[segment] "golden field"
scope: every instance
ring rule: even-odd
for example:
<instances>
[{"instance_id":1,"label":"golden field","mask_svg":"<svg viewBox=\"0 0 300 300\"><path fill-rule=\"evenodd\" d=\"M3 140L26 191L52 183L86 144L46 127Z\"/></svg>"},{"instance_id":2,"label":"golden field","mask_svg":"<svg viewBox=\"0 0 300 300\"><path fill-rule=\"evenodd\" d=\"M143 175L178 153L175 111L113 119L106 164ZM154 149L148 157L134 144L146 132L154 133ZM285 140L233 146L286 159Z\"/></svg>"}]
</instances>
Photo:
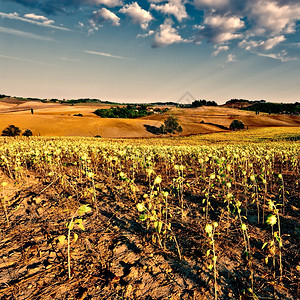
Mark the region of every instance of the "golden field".
<instances>
[{"instance_id":1,"label":"golden field","mask_svg":"<svg viewBox=\"0 0 300 300\"><path fill-rule=\"evenodd\" d=\"M155 135L145 130L145 125L154 126L159 127L167 117L169 115L173 115L178 118L179 123L184 127L181 135L190 135L202 133L209 133L225 131L215 126L207 124L202 124L199 122L211 123L229 127L230 123L235 119L241 120L248 128L273 127L296 127L300 125L300 116L276 115L270 115L265 114L255 115L255 113L228 108L218 107L202 107L194 109L187 109L171 108L166 114L156 114L141 118L135 119L111 119L101 118L92 113L98 108L109 108L111 105L99 104L82 104L70 105L54 103L45 103L34 101L23 101L11 98L0 100L0 131L12 124L23 130L28 129L32 130L33 135L42 136L77 136L92 137L98 135L105 138L128 138L155 137ZM73 116L78 113L82 113L83 117ZM34 111L33 115L30 111L31 107Z\"/></svg>"}]
</instances>

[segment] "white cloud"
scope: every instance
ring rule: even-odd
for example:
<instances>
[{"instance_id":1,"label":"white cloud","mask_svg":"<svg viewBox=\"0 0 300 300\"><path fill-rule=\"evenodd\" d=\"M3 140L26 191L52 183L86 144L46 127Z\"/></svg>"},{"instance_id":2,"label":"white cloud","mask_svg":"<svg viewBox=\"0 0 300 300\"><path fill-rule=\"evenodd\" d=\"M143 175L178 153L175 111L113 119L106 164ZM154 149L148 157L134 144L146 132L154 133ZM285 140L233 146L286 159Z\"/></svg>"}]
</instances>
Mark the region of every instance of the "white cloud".
<instances>
[{"instance_id":1,"label":"white cloud","mask_svg":"<svg viewBox=\"0 0 300 300\"><path fill-rule=\"evenodd\" d=\"M229 49L229 47L227 46L219 46L215 45L214 48L216 49L212 54L213 56L217 56L221 51L228 51Z\"/></svg>"},{"instance_id":2,"label":"white cloud","mask_svg":"<svg viewBox=\"0 0 300 300\"><path fill-rule=\"evenodd\" d=\"M260 44L263 49L267 50L271 49L278 44L283 41L287 39L282 35L279 36L275 37L274 37L262 42L260 43L262 44Z\"/></svg>"},{"instance_id":3,"label":"white cloud","mask_svg":"<svg viewBox=\"0 0 300 300\"><path fill-rule=\"evenodd\" d=\"M36 25L50 28L55 29L57 29L67 31L71 31L70 29L63 27L52 25L50 24L54 22L52 20L48 20L51 22L38 22L38 21L25 18L19 17L17 13L8 13L10 14L0 12L0 16L1 18L5 18L12 19L25 22Z\"/></svg>"},{"instance_id":4,"label":"white cloud","mask_svg":"<svg viewBox=\"0 0 300 300\"><path fill-rule=\"evenodd\" d=\"M216 45L213 55L218 55L220 51L218 50L217 45L226 46L227 43L235 39L243 39L238 45L248 51L269 51L287 39L287 35L295 33L297 28L297 23L300 19L300 4L299 0L248 0L244 1L236 0L194 0L194 4L196 8L204 10L206 16L199 29L199 35L196 39L196 43L204 38ZM282 61L288 61L282 54L271 54L272 58L279 59ZM245 22L245 18L247 21L247 27Z\"/></svg>"},{"instance_id":5,"label":"white cloud","mask_svg":"<svg viewBox=\"0 0 300 300\"><path fill-rule=\"evenodd\" d=\"M39 21L49 21L47 20L49 19L44 16L38 15L33 14L35 13L31 13L29 14L25 14L24 17L27 18Z\"/></svg>"},{"instance_id":6,"label":"white cloud","mask_svg":"<svg viewBox=\"0 0 300 300\"><path fill-rule=\"evenodd\" d=\"M120 56L113 55L108 53L100 52L86 50L85 52L84 50L85 53L101 56L112 58L121 59L129 60L133 60L133 59Z\"/></svg>"},{"instance_id":7,"label":"white cloud","mask_svg":"<svg viewBox=\"0 0 300 300\"><path fill-rule=\"evenodd\" d=\"M268 0L257 0L249 2L249 19L254 22L254 26L253 31L258 35L271 34L269 35L287 34L294 33L296 26L296 21L300 19L300 3L289 4L283 5L279 5L276 1Z\"/></svg>"},{"instance_id":8,"label":"white cloud","mask_svg":"<svg viewBox=\"0 0 300 300\"><path fill-rule=\"evenodd\" d=\"M44 21L43 24L46 25L50 25L54 23L54 20L46 20L48 21Z\"/></svg>"},{"instance_id":9,"label":"white cloud","mask_svg":"<svg viewBox=\"0 0 300 300\"><path fill-rule=\"evenodd\" d=\"M88 36L92 35L94 32L94 30L98 30L99 28L92 24L94 26L93 30L91 27L88 31ZM91 24L91 19L90 22Z\"/></svg>"},{"instance_id":10,"label":"white cloud","mask_svg":"<svg viewBox=\"0 0 300 300\"><path fill-rule=\"evenodd\" d=\"M234 62L236 62L236 56L232 54L228 54L227 58L227 62L229 63Z\"/></svg>"},{"instance_id":11,"label":"white cloud","mask_svg":"<svg viewBox=\"0 0 300 300\"><path fill-rule=\"evenodd\" d=\"M142 29L147 29L150 21L153 19L152 14L147 11L141 8L137 2L133 2L132 4L126 4L122 9L121 7L120 12L125 14L132 18L133 22L138 24L140 25Z\"/></svg>"},{"instance_id":12,"label":"white cloud","mask_svg":"<svg viewBox=\"0 0 300 300\"><path fill-rule=\"evenodd\" d=\"M12 18L14 17L18 17L20 15L16 12L7 14L6 15ZM3 12L3 14L4 14L4 13Z\"/></svg>"},{"instance_id":13,"label":"white cloud","mask_svg":"<svg viewBox=\"0 0 300 300\"><path fill-rule=\"evenodd\" d=\"M199 8L206 7L213 8L217 8L224 7L229 4L230 1L228 0L194 0L194 5Z\"/></svg>"},{"instance_id":14,"label":"white cloud","mask_svg":"<svg viewBox=\"0 0 300 300\"><path fill-rule=\"evenodd\" d=\"M68 62L78 62L81 60L75 59L74 59L66 57L61 57L61 60Z\"/></svg>"},{"instance_id":15,"label":"white cloud","mask_svg":"<svg viewBox=\"0 0 300 300\"><path fill-rule=\"evenodd\" d=\"M152 3L150 6L150 9L154 9L154 10L162 12L163 14L174 15L179 22L188 17L185 6L182 2L181 0L170 0L166 3L161 5L157 5Z\"/></svg>"},{"instance_id":16,"label":"white cloud","mask_svg":"<svg viewBox=\"0 0 300 300\"><path fill-rule=\"evenodd\" d=\"M119 26L120 24L120 18L115 14L107 9L106 8L102 8L101 10L101 14L104 19L106 20L110 20L114 26Z\"/></svg>"},{"instance_id":17,"label":"white cloud","mask_svg":"<svg viewBox=\"0 0 300 300\"><path fill-rule=\"evenodd\" d=\"M94 19L95 24L98 24L105 21L109 21L115 26L119 26L120 24L120 18L115 14L109 10L105 8L103 8L99 10L95 12L94 11L93 17L93 21Z\"/></svg>"},{"instance_id":18,"label":"white cloud","mask_svg":"<svg viewBox=\"0 0 300 300\"><path fill-rule=\"evenodd\" d=\"M207 26L203 30L203 35L211 42L219 44L222 44L231 40L241 38L242 34L235 33L244 27L244 23L239 17L233 16L228 17L226 16L215 15L211 15L206 17L203 24Z\"/></svg>"},{"instance_id":19,"label":"white cloud","mask_svg":"<svg viewBox=\"0 0 300 300\"><path fill-rule=\"evenodd\" d=\"M89 25L93 28L91 28L88 30L88 34L90 35L95 31L99 30L99 27L102 27L104 22L107 21L111 22L113 26L119 26L120 24L120 18L112 12L109 10L105 8L103 8L101 9L93 12L93 16L92 17L89 21Z\"/></svg>"},{"instance_id":20,"label":"white cloud","mask_svg":"<svg viewBox=\"0 0 300 300\"><path fill-rule=\"evenodd\" d=\"M236 34L229 32L220 32L212 38L212 41L218 43L218 44L222 44L222 43L230 41L234 39L237 39L242 38L242 34Z\"/></svg>"},{"instance_id":21,"label":"white cloud","mask_svg":"<svg viewBox=\"0 0 300 300\"><path fill-rule=\"evenodd\" d=\"M246 50L261 49L266 50L270 50L281 42L286 40L286 38L282 35L271 38L270 38L264 41L262 41L248 40L250 41L244 40L239 43L239 47L240 46Z\"/></svg>"},{"instance_id":22,"label":"white cloud","mask_svg":"<svg viewBox=\"0 0 300 300\"><path fill-rule=\"evenodd\" d=\"M27 32L16 30L11 28L1 27L0 28L0 32L17 36L21 37L28 38L45 41L49 41L53 42L54 41L52 38L39 35L34 34Z\"/></svg>"},{"instance_id":23,"label":"white cloud","mask_svg":"<svg viewBox=\"0 0 300 300\"><path fill-rule=\"evenodd\" d=\"M47 17L39 15L35 15L34 13L29 13L31 14L25 14L24 17L30 19L37 21L42 21L44 25L49 25L54 24L54 20L49 20Z\"/></svg>"},{"instance_id":24,"label":"white cloud","mask_svg":"<svg viewBox=\"0 0 300 300\"><path fill-rule=\"evenodd\" d=\"M160 25L159 30L156 34L154 40L152 44L152 47L160 47L172 44L186 41L179 35L176 29L172 27L173 23L171 19L166 19L164 23Z\"/></svg>"},{"instance_id":25,"label":"white cloud","mask_svg":"<svg viewBox=\"0 0 300 300\"><path fill-rule=\"evenodd\" d=\"M82 10L87 6L94 7L98 7L102 5L109 7L115 7L123 5L123 0L8 0L11 2L15 2L29 8L39 9L47 14L52 15L56 15L60 13L64 13L68 14L71 13L73 14L76 9Z\"/></svg>"},{"instance_id":26,"label":"white cloud","mask_svg":"<svg viewBox=\"0 0 300 300\"><path fill-rule=\"evenodd\" d=\"M195 24L194 26L193 24L193 29L196 30L202 30L206 27L202 25Z\"/></svg>"},{"instance_id":27,"label":"white cloud","mask_svg":"<svg viewBox=\"0 0 300 300\"><path fill-rule=\"evenodd\" d=\"M243 48L248 51L258 47L259 43L259 42L253 40L249 40L249 41L245 39L243 40L239 43L239 46Z\"/></svg>"},{"instance_id":28,"label":"white cloud","mask_svg":"<svg viewBox=\"0 0 300 300\"><path fill-rule=\"evenodd\" d=\"M123 1L119 0L89 0L90 4L92 4L101 5L101 4L106 6L109 7L114 7L121 6L123 5Z\"/></svg>"},{"instance_id":29,"label":"white cloud","mask_svg":"<svg viewBox=\"0 0 300 300\"><path fill-rule=\"evenodd\" d=\"M268 54L264 53L254 52L252 52L258 55L258 56L267 57L274 59L279 60L283 62L294 61L298 59L295 57L288 57L286 52L284 51L280 53L275 54L277 53L272 53Z\"/></svg>"},{"instance_id":30,"label":"white cloud","mask_svg":"<svg viewBox=\"0 0 300 300\"><path fill-rule=\"evenodd\" d=\"M216 28L221 29L224 31L228 31L233 32L244 27L244 22L238 17L234 17L236 16L229 17L217 15L213 16L210 16L206 17L204 23L211 26L212 27Z\"/></svg>"},{"instance_id":31,"label":"white cloud","mask_svg":"<svg viewBox=\"0 0 300 300\"><path fill-rule=\"evenodd\" d=\"M145 38L154 34L156 32L153 30L149 30L149 32L144 34L138 34L137 37L140 38Z\"/></svg>"},{"instance_id":32,"label":"white cloud","mask_svg":"<svg viewBox=\"0 0 300 300\"><path fill-rule=\"evenodd\" d=\"M70 29L53 25L54 21L47 18L49 14L73 12L75 7L82 10L88 7L94 7L95 11L87 25L83 25L82 20L77 20L76 28L81 27L91 33L102 27L104 22L109 23L114 26L119 26L124 15L133 22L139 25L144 31L136 35L139 38L153 35L154 40L152 46L156 47L185 41L181 36L182 31L189 33L188 39L193 38L197 45L206 40L214 45L212 55L217 55L223 51L227 51L235 45L234 41L238 40L240 47L246 51L271 52L277 45L293 48L298 47L289 40L289 35L294 34L295 39L299 30L300 12L300 0L149 0L144 2L135 0L130 1L118 0L45 0L41 1L25 0L11 0L22 4L28 7L39 9L47 14L41 15L34 13L29 13L21 17L16 13L0 13L0 18L8 18L50 28L69 31ZM167 20L161 25L157 25L159 21L153 18L162 13ZM200 19L204 21L196 23Z\"/></svg>"}]
</instances>

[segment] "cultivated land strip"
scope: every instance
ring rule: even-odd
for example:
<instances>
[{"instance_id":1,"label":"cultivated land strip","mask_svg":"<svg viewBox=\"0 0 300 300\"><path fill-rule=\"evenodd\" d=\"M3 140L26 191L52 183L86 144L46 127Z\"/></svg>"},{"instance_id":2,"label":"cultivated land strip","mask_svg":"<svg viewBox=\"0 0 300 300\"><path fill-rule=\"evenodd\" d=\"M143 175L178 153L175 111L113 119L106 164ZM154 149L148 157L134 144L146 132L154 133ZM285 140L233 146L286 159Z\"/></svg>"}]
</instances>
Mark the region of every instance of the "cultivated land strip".
<instances>
[{"instance_id":1,"label":"cultivated land strip","mask_svg":"<svg viewBox=\"0 0 300 300\"><path fill-rule=\"evenodd\" d=\"M216 291L219 299L249 299L257 298L297 299L299 295L299 236L300 229L299 216L300 204L299 171L300 165L299 128L269 128L234 133L205 135L181 138L121 140L84 138L1 138L0 161L2 191L0 219L0 298L11 299L170 299L212 299ZM67 236L72 216L78 221L70 232L70 257L71 277L68 276L68 244L59 242L62 236ZM92 210L80 217L76 212L83 205L88 205ZM214 277L214 259L216 263L216 281ZM215 257L212 251L212 240L214 245ZM84 230L76 225L82 223Z\"/></svg>"}]
</instances>

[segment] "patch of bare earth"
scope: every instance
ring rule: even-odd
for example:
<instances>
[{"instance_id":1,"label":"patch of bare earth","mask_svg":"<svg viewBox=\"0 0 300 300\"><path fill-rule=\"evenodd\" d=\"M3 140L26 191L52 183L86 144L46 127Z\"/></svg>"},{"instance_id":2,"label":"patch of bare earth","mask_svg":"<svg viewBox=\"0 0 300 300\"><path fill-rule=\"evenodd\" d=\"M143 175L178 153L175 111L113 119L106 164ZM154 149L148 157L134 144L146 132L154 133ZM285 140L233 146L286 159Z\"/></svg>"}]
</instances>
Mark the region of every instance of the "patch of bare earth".
<instances>
[{"instance_id":1,"label":"patch of bare earth","mask_svg":"<svg viewBox=\"0 0 300 300\"><path fill-rule=\"evenodd\" d=\"M213 299L213 275L208 268L209 263L205 254L210 247L207 240L204 228L203 206L198 189L186 196L186 217L173 216L172 226L180 246L182 258L180 259L175 243L166 241L165 251L153 242L151 234L138 220L135 201L122 190L122 183L116 181L109 186L109 178L101 178L97 184L97 201L95 202L75 193L69 185L58 181L48 181L33 174L21 183L16 183L2 175L1 181L9 182L4 191L8 215L6 219L4 210L0 210L0 299L189 299ZM220 203L211 203L216 219L220 219L218 236L216 236L216 250L218 254L218 299L252 299L252 295L246 293L250 283L250 268L254 272L255 292L265 299L298 299L299 287L299 224L297 220L300 207L296 197L299 196L299 188L293 192L288 187L292 179L285 175L287 186L293 197L282 220L282 231L294 238L284 239L283 266L286 274L281 283L273 279L270 270L271 259L268 266L263 262L268 249L261 250L264 241L272 238L270 233L263 224L257 226L257 217L254 209L249 211L249 232L251 236L253 258L250 262L243 255L243 242L238 221L226 215ZM59 236L68 234L66 224L80 204L89 201L93 211L83 217L85 231L74 229L80 238L75 243L71 238L71 279L68 278L67 263L67 245L59 245L58 240ZM143 191L143 185L137 181L140 190ZM242 191L239 197L243 197Z\"/></svg>"}]
</instances>

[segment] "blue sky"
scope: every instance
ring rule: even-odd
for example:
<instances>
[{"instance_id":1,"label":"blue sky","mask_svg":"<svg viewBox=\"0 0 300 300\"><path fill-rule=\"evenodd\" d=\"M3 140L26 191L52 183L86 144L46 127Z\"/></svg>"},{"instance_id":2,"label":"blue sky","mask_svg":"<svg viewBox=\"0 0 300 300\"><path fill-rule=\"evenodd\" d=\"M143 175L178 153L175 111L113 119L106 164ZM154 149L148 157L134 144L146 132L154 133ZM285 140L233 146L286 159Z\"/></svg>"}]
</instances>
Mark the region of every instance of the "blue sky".
<instances>
[{"instance_id":1,"label":"blue sky","mask_svg":"<svg viewBox=\"0 0 300 300\"><path fill-rule=\"evenodd\" d=\"M232 98L241 98L253 100L260 99L277 102L289 102L300 101L300 0L153 0L143 1L103 0L0 0L0 93L14 96L67 99L85 97L124 102L177 101L187 90L197 99L214 100L220 104Z\"/></svg>"}]
</instances>

